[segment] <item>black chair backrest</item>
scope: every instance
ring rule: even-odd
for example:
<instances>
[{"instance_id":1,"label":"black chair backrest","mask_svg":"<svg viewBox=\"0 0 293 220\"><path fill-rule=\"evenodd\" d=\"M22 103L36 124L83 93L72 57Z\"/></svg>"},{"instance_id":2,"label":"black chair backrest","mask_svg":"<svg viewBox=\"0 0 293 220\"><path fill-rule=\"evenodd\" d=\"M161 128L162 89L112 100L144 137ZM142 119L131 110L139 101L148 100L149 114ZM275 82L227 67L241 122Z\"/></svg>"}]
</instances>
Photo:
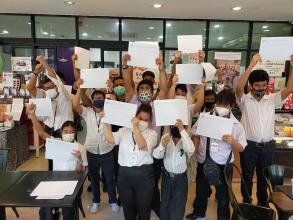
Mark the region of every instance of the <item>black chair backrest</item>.
<instances>
[{"instance_id":1,"label":"black chair backrest","mask_svg":"<svg viewBox=\"0 0 293 220\"><path fill-rule=\"evenodd\" d=\"M9 149L5 148L0 148L0 171L6 171L7 167L8 153Z\"/></svg>"},{"instance_id":2,"label":"black chair backrest","mask_svg":"<svg viewBox=\"0 0 293 220\"><path fill-rule=\"evenodd\" d=\"M277 165L274 164L264 168L263 173L263 174L265 177L270 188L270 190L275 191L275 187L278 185L283 185L285 177L289 177L287 174L288 174L288 171L293 171L293 168L287 166ZM290 175L290 177L291 179L292 175Z\"/></svg>"}]
</instances>

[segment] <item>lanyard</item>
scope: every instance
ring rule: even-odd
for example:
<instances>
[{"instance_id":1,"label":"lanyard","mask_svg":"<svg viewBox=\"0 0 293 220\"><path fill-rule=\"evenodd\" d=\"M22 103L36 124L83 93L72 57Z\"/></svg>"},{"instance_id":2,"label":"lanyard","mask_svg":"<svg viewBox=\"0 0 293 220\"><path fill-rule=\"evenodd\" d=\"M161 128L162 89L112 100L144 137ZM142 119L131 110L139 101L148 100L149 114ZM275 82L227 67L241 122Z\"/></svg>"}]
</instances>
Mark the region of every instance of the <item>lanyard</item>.
<instances>
[{"instance_id":1,"label":"lanyard","mask_svg":"<svg viewBox=\"0 0 293 220\"><path fill-rule=\"evenodd\" d=\"M134 137L134 133L132 131L132 137L134 145L133 151L135 151L136 142Z\"/></svg>"},{"instance_id":2,"label":"lanyard","mask_svg":"<svg viewBox=\"0 0 293 220\"><path fill-rule=\"evenodd\" d=\"M98 132L99 134L100 123L101 125L100 121L101 123L101 119L100 117L98 121L97 116L97 115L95 111L94 109L96 121L97 122Z\"/></svg>"}]
</instances>

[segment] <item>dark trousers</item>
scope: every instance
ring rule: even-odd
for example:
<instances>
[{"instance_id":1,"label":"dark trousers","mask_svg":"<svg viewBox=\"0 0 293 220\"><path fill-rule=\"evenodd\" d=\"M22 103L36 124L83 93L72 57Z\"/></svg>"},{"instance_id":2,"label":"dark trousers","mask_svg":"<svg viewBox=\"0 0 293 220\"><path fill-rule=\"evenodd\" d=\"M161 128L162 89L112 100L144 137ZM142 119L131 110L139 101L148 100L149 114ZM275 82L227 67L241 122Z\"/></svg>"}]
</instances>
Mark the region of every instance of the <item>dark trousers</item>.
<instances>
[{"instance_id":1,"label":"dark trousers","mask_svg":"<svg viewBox=\"0 0 293 220\"><path fill-rule=\"evenodd\" d=\"M45 129L44 129L47 133L55 138L61 138L61 134L59 129L55 131L54 132L54 128L51 128L46 125L45 124ZM53 170L53 161L52 159L48 159L48 170L51 171Z\"/></svg>"},{"instance_id":2,"label":"dark trousers","mask_svg":"<svg viewBox=\"0 0 293 220\"><path fill-rule=\"evenodd\" d=\"M119 149L119 145L115 145L117 146L114 146L113 150L114 164L114 179L116 186L118 182L119 167L118 160Z\"/></svg>"},{"instance_id":3,"label":"dark trousers","mask_svg":"<svg viewBox=\"0 0 293 220\"><path fill-rule=\"evenodd\" d=\"M102 155L94 154L87 152L88 167L89 175L91 179L91 186L93 197L93 202L96 203L100 203L100 175L99 173L101 167L103 171L105 176L105 181L108 194L109 198L109 203L116 203L116 189L114 185L113 177L114 163L113 155L112 151L110 152Z\"/></svg>"},{"instance_id":4,"label":"dark trousers","mask_svg":"<svg viewBox=\"0 0 293 220\"><path fill-rule=\"evenodd\" d=\"M208 181L207 181L203 172L203 164L198 163L197 171L196 184L196 198L195 203L194 212L197 216L204 217L206 212L208 203L208 199L210 195L210 191L211 189ZM226 181L222 181L224 182L223 184L215 186L216 192L219 199L217 205L217 220L229 220L230 218L229 198ZM228 172L232 172L232 164L229 164L227 170L228 168ZM220 169L223 171L225 166L221 164ZM223 180L224 180L224 171L223 173L222 171L222 176Z\"/></svg>"},{"instance_id":5,"label":"dark trousers","mask_svg":"<svg viewBox=\"0 0 293 220\"><path fill-rule=\"evenodd\" d=\"M62 210L63 220L73 220L74 218L74 209L72 208L62 208ZM46 208L42 208L44 207L40 208L39 212L40 220L46 220ZM57 217L59 216L58 213L56 219L60 219ZM54 217L53 218L54 220Z\"/></svg>"},{"instance_id":6,"label":"dark trousers","mask_svg":"<svg viewBox=\"0 0 293 220\"><path fill-rule=\"evenodd\" d=\"M153 195L154 187L155 183L154 179L153 166L151 165L144 165L139 167L124 167L120 166L119 170L118 187L119 193L123 207L124 216L125 220L137 220L137 216L139 220L150 220L151 207L151 203Z\"/></svg>"},{"instance_id":7,"label":"dark trousers","mask_svg":"<svg viewBox=\"0 0 293 220\"><path fill-rule=\"evenodd\" d=\"M160 217L160 212L161 196L159 188L159 181L161 177L162 170L163 164L163 159L155 159L154 157L154 162L153 167L154 171L155 183L154 191L152 200L152 204L151 206L155 213Z\"/></svg>"},{"instance_id":8,"label":"dark trousers","mask_svg":"<svg viewBox=\"0 0 293 220\"><path fill-rule=\"evenodd\" d=\"M257 194L258 204L263 206L267 205L268 196L267 191L267 185L264 177L261 171L266 167L272 164L273 160L273 156L275 151L275 142L273 141L269 142L269 143L262 147L256 146L255 142L247 141L248 144L243 152L240 153L240 160L244 182L248 191L248 195L242 182L241 187L241 191L243 199L243 202L247 203L251 203L251 199L253 183L252 181L253 179L254 171L256 168L257 182Z\"/></svg>"},{"instance_id":9,"label":"dark trousers","mask_svg":"<svg viewBox=\"0 0 293 220\"><path fill-rule=\"evenodd\" d=\"M162 182L161 186L162 190L162 198L160 212L160 220L182 220L184 219L185 207L187 199L188 189L188 180L186 172L183 174L177 175L173 177L170 177L167 172L168 171L164 171L162 177Z\"/></svg>"}]
</instances>

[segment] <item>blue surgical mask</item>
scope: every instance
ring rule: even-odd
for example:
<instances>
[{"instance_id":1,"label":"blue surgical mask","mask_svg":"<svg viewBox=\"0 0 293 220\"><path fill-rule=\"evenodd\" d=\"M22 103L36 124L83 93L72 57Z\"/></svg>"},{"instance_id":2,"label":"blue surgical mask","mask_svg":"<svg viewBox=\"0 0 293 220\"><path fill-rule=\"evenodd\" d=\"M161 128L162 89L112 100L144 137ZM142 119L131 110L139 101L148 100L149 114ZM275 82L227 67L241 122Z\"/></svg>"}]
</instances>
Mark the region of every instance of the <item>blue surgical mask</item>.
<instances>
[{"instance_id":1,"label":"blue surgical mask","mask_svg":"<svg viewBox=\"0 0 293 220\"><path fill-rule=\"evenodd\" d=\"M93 105L95 108L102 109L104 108L104 100L94 100L93 103Z\"/></svg>"}]
</instances>

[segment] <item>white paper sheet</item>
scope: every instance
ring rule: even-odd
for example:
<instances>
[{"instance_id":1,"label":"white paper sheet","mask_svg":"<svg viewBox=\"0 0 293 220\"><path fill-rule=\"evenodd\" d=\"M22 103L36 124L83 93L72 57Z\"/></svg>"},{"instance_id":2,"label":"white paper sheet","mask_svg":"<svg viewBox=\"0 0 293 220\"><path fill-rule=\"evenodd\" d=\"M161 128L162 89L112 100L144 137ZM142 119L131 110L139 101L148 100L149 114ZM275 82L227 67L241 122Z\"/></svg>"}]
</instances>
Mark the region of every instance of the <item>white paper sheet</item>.
<instances>
[{"instance_id":1,"label":"white paper sheet","mask_svg":"<svg viewBox=\"0 0 293 220\"><path fill-rule=\"evenodd\" d=\"M84 81L83 84L81 84L80 88L107 88L107 84L106 83L109 78L109 69L107 68L96 68L94 69L81 69L80 74L81 72L80 77Z\"/></svg>"},{"instance_id":2,"label":"white paper sheet","mask_svg":"<svg viewBox=\"0 0 293 220\"><path fill-rule=\"evenodd\" d=\"M90 48L90 61L94 61L96 62L101 61L101 49L99 48Z\"/></svg>"},{"instance_id":3,"label":"white paper sheet","mask_svg":"<svg viewBox=\"0 0 293 220\"><path fill-rule=\"evenodd\" d=\"M13 116L13 120L15 121L19 121L21 117L23 109L24 103L24 99L22 98L13 98L11 112L9 113Z\"/></svg>"},{"instance_id":4,"label":"white paper sheet","mask_svg":"<svg viewBox=\"0 0 293 220\"><path fill-rule=\"evenodd\" d=\"M136 43L140 43L149 44L157 46L159 46L159 43L154 41L136 41Z\"/></svg>"},{"instance_id":5,"label":"white paper sheet","mask_svg":"<svg viewBox=\"0 0 293 220\"><path fill-rule=\"evenodd\" d=\"M285 71L285 61L279 61L273 62L263 61L262 63L258 62L253 69L253 70L260 69L264 70L268 73L270 77L281 77L283 72Z\"/></svg>"},{"instance_id":6,"label":"white paper sheet","mask_svg":"<svg viewBox=\"0 0 293 220\"><path fill-rule=\"evenodd\" d=\"M241 52L215 52L215 54L214 59L217 60L241 60Z\"/></svg>"},{"instance_id":7,"label":"white paper sheet","mask_svg":"<svg viewBox=\"0 0 293 220\"><path fill-rule=\"evenodd\" d=\"M128 50L128 54L131 56L131 60L129 61L128 65L140 67L151 68L155 69L158 68L156 64L156 60L159 56L159 46L148 43L133 42L129 42Z\"/></svg>"},{"instance_id":8,"label":"white paper sheet","mask_svg":"<svg viewBox=\"0 0 293 220\"><path fill-rule=\"evenodd\" d=\"M90 51L83 48L77 47L73 48L75 49L75 54L76 54L78 58L76 62L76 68L81 69L87 69L89 68L90 56Z\"/></svg>"},{"instance_id":9,"label":"white paper sheet","mask_svg":"<svg viewBox=\"0 0 293 220\"><path fill-rule=\"evenodd\" d=\"M46 138L46 143L45 148L46 146L45 158L48 159L65 161L68 160L76 160L76 157L71 153L75 150L78 150L78 143L74 143L68 142L63 141L50 138L48 138L47 140Z\"/></svg>"},{"instance_id":10,"label":"white paper sheet","mask_svg":"<svg viewBox=\"0 0 293 220\"><path fill-rule=\"evenodd\" d=\"M178 46L178 51L180 51L183 53L196 53L200 50L202 50L202 35L179 35L177 36Z\"/></svg>"},{"instance_id":11,"label":"white paper sheet","mask_svg":"<svg viewBox=\"0 0 293 220\"><path fill-rule=\"evenodd\" d=\"M184 125L188 125L188 111L187 100L174 99L171 99L167 100L155 100L154 103L155 112L156 126L164 126L173 125L175 124L177 119L181 119L182 120Z\"/></svg>"},{"instance_id":12,"label":"white paper sheet","mask_svg":"<svg viewBox=\"0 0 293 220\"><path fill-rule=\"evenodd\" d=\"M37 117L45 117L43 116L53 117L53 113L51 100L48 98L38 98L36 99L31 99L30 98L29 103L34 103L36 106L36 111L35 113Z\"/></svg>"},{"instance_id":13,"label":"white paper sheet","mask_svg":"<svg viewBox=\"0 0 293 220\"><path fill-rule=\"evenodd\" d=\"M7 72L3 72L3 87L7 87L12 88L13 86L13 73Z\"/></svg>"},{"instance_id":14,"label":"white paper sheet","mask_svg":"<svg viewBox=\"0 0 293 220\"><path fill-rule=\"evenodd\" d=\"M290 60L290 55L293 54L293 37L262 37L261 40L259 52L263 61L281 61Z\"/></svg>"},{"instance_id":15,"label":"white paper sheet","mask_svg":"<svg viewBox=\"0 0 293 220\"><path fill-rule=\"evenodd\" d=\"M176 73L178 76L178 83L181 84L201 84L202 82L203 72L203 68L201 64L177 64L176 67Z\"/></svg>"},{"instance_id":16,"label":"white paper sheet","mask_svg":"<svg viewBox=\"0 0 293 220\"><path fill-rule=\"evenodd\" d=\"M135 117L137 106L136 104L133 104L116 101L106 99L105 101L104 108L105 115L104 122L110 124L117 125L125 127L132 128L132 124L131 121L133 117Z\"/></svg>"},{"instance_id":17,"label":"white paper sheet","mask_svg":"<svg viewBox=\"0 0 293 220\"><path fill-rule=\"evenodd\" d=\"M208 137L215 139L222 140L223 135L231 135L234 122L232 119L230 119L213 115L212 115L205 113L201 113L198 120L198 125L197 127L196 134L203 136Z\"/></svg>"},{"instance_id":18,"label":"white paper sheet","mask_svg":"<svg viewBox=\"0 0 293 220\"><path fill-rule=\"evenodd\" d=\"M36 200L37 199L61 199L65 197L67 195L72 195L77 185L78 181L72 180L74 181L44 181L40 182L36 188L35 188L31 194L32 197L37 196Z\"/></svg>"},{"instance_id":19,"label":"white paper sheet","mask_svg":"<svg viewBox=\"0 0 293 220\"><path fill-rule=\"evenodd\" d=\"M201 64L205 71L206 78L206 82L207 82L214 79L215 75L217 70L216 69L211 63L201 63Z\"/></svg>"}]
</instances>

